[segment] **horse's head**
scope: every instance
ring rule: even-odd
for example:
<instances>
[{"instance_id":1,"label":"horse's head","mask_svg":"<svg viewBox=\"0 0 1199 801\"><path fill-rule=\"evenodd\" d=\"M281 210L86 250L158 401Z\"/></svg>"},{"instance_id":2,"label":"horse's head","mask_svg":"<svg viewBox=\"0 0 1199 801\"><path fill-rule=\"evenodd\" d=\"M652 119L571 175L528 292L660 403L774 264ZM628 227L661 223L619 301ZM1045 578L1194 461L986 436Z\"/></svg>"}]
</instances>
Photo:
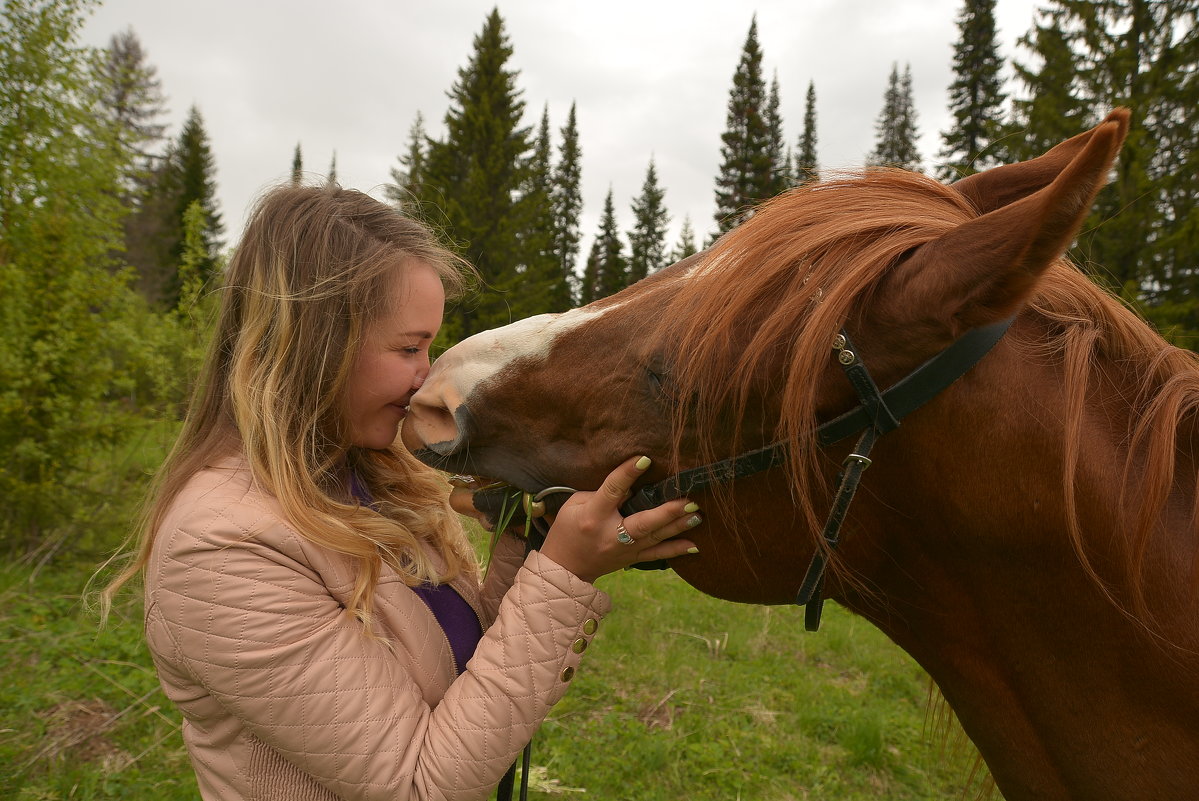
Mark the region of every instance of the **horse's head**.
<instances>
[{"instance_id":1,"label":"horse's head","mask_svg":"<svg viewBox=\"0 0 1199 801\"><path fill-rule=\"evenodd\" d=\"M829 347L838 330L846 329L881 388L897 381L969 330L1011 317L1027 302L1041 275L1061 258L1087 214L1126 133L1128 114L1119 110L1094 129L1061 144L1038 159L973 175L947 187L920 175L884 170L794 190L768 203L710 250L662 271L612 297L563 314L538 316L469 338L443 354L412 402L403 438L426 462L450 471L494 477L532 493L554 485L593 489L615 463L641 453L654 458L648 482L779 440L789 444L785 469L769 471L699 498L707 523L693 534L702 554L677 560L674 568L703 590L739 600L789 601L816 544L812 538L766 538L763 529L818 529L830 502L827 487L849 446L819 447L816 426L858 403Z\"/></svg>"}]
</instances>

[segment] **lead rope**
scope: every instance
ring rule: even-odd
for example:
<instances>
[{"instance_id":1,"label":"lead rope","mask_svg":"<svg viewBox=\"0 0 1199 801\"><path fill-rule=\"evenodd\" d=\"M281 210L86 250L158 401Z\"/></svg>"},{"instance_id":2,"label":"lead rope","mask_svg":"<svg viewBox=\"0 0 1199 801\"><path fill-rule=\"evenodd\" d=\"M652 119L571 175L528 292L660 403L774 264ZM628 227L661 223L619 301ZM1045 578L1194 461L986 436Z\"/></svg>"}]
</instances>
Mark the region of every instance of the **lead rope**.
<instances>
[{"instance_id":1,"label":"lead rope","mask_svg":"<svg viewBox=\"0 0 1199 801\"><path fill-rule=\"evenodd\" d=\"M514 762L508 769L498 785L496 797L497 801L511 801L515 782L515 775L518 763ZM521 776L519 801L527 801L531 758L531 740L523 750L521 761Z\"/></svg>"},{"instance_id":2,"label":"lead rope","mask_svg":"<svg viewBox=\"0 0 1199 801\"><path fill-rule=\"evenodd\" d=\"M545 511L544 497L554 494L572 494L577 491L570 487L555 486L543 490L535 495L525 494L522 500L527 518L525 534L526 544L526 558L530 552L540 548L548 532L548 527L543 518ZM521 760L521 775L519 801L527 801L530 773L532 740L523 749ZM513 762L497 786L496 801L511 801L513 793L517 763Z\"/></svg>"}]
</instances>

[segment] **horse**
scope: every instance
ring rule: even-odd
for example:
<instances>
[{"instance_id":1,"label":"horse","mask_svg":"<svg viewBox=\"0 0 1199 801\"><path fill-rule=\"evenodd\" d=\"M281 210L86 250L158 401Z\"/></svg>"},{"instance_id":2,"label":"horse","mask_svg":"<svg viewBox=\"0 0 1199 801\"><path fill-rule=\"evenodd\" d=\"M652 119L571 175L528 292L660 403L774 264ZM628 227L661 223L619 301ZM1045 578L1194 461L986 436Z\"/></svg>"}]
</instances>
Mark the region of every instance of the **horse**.
<instances>
[{"instance_id":1,"label":"horse","mask_svg":"<svg viewBox=\"0 0 1199 801\"><path fill-rule=\"evenodd\" d=\"M1029 161L991 168L948 184L900 170L872 169L802 186L770 200L710 248L609 297L562 314L537 316L468 338L443 354L412 401L401 436L421 459L442 469L490 477L537 496L554 487L596 488L611 466L640 453L654 459L645 486L674 488L700 504L705 523L689 533L700 553L672 559L669 567L703 593L736 602L776 604L832 599L878 627L928 671L1008 801L1182 799L1199 793L1199 516L1195 446L1199 416L1199 362L1171 344L1066 257L1129 131L1129 112L1118 108L1095 126ZM911 391L940 370L931 390Z\"/></svg>"}]
</instances>

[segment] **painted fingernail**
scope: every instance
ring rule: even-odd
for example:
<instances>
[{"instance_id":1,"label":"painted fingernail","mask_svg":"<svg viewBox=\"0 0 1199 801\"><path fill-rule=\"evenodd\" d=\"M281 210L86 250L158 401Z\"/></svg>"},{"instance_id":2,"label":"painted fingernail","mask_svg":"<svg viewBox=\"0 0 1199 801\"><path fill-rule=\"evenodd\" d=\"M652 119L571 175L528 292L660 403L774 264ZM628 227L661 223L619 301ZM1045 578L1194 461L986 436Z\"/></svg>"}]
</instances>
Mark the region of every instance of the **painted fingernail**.
<instances>
[{"instance_id":1,"label":"painted fingernail","mask_svg":"<svg viewBox=\"0 0 1199 801\"><path fill-rule=\"evenodd\" d=\"M650 466L651 462L650 458L646 456L641 456L635 464L636 469L641 470L645 470Z\"/></svg>"},{"instance_id":2,"label":"painted fingernail","mask_svg":"<svg viewBox=\"0 0 1199 801\"><path fill-rule=\"evenodd\" d=\"M688 548L686 552L688 554L696 554L700 553L698 547L693 546L689 548Z\"/></svg>"},{"instance_id":3,"label":"painted fingernail","mask_svg":"<svg viewBox=\"0 0 1199 801\"><path fill-rule=\"evenodd\" d=\"M699 505L693 502L689 502L684 508L683 511L686 513L693 513L699 511Z\"/></svg>"},{"instance_id":4,"label":"painted fingernail","mask_svg":"<svg viewBox=\"0 0 1199 801\"><path fill-rule=\"evenodd\" d=\"M691 516L686 522L687 528L693 528L699 525L703 521L700 515L696 514Z\"/></svg>"}]
</instances>

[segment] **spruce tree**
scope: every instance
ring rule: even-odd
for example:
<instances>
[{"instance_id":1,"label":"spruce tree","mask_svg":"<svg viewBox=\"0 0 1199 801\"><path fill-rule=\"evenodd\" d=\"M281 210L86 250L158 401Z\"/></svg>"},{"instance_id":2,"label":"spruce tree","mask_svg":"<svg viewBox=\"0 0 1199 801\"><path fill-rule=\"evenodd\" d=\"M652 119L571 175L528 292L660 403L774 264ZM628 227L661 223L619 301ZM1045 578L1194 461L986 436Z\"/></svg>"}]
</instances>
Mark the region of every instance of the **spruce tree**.
<instances>
[{"instance_id":1,"label":"spruce tree","mask_svg":"<svg viewBox=\"0 0 1199 801\"><path fill-rule=\"evenodd\" d=\"M133 153L133 172L124 179L125 186L132 196L144 191L147 176L151 173L160 155L165 129L161 119L166 112L166 104L156 67L149 63L145 52L134 30L130 28L111 37L108 47L103 53L98 68L101 106L115 127L120 146L126 152L119 155L120 160L126 160L126 153Z\"/></svg>"},{"instance_id":2,"label":"spruce tree","mask_svg":"<svg viewBox=\"0 0 1199 801\"><path fill-rule=\"evenodd\" d=\"M124 262L135 267L138 291L152 301L162 300L164 279L168 280L173 271L162 264L157 241L162 229L162 210L156 205L152 190L163 156L165 126L160 120L167 110L156 68L149 62L140 41L131 28L113 36L98 62L99 108L116 132L114 158L129 165L121 179L118 191L127 212L123 220Z\"/></svg>"},{"instance_id":3,"label":"spruce tree","mask_svg":"<svg viewBox=\"0 0 1199 801\"><path fill-rule=\"evenodd\" d=\"M296 186L301 184L303 180L303 168L301 146L298 141L294 152L291 170L291 185Z\"/></svg>"},{"instance_id":4,"label":"spruce tree","mask_svg":"<svg viewBox=\"0 0 1199 801\"><path fill-rule=\"evenodd\" d=\"M584 275L582 304L609 296L623 289L628 283L628 267L618 229L613 198L613 192L610 188L606 198L597 234L592 243Z\"/></svg>"},{"instance_id":5,"label":"spruce tree","mask_svg":"<svg viewBox=\"0 0 1199 801\"><path fill-rule=\"evenodd\" d=\"M423 115L418 111L409 131L409 137L406 151L398 157L399 166L393 166L390 170L391 183L385 185L383 189L384 195L396 208L415 218L421 218L423 209L421 201L422 184L424 175L428 138L424 129ZM433 224L439 224L439 220L432 220Z\"/></svg>"},{"instance_id":6,"label":"spruce tree","mask_svg":"<svg viewBox=\"0 0 1199 801\"><path fill-rule=\"evenodd\" d=\"M1101 279L1132 298L1138 296L1158 311L1149 314L1159 321L1199 331L1199 314L1194 299L1199 292L1199 237L1195 236L1199 198L1199 128L1195 124L1194 109L1199 106L1199 86L1193 78L1199 71L1199 8L1192 0L1112 0L1102 3L1058 0L1066 30L1080 68L1077 90L1096 118L1115 105L1131 109L1130 130L1110 183L1097 198L1096 211L1077 243L1083 263L1102 267Z\"/></svg>"},{"instance_id":7,"label":"spruce tree","mask_svg":"<svg viewBox=\"0 0 1199 801\"><path fill-rule=\"evenodd\" d=\"M562 277L554 250L553 183L552 147L548 106L543 111L526 172L526 183L522 190L523 222L518 232L524 259L517 267L517 289L509 299L512 316L519 318L560 310L555 308L557 299L563 295Z\"/></svg>"},{"instance_id":8,"label":"spruce tree","mask_svg":"<svg viewBox=\"0 0 1199 801\"><path fill-rule=\"evenodd\" d=\"M667 262L667 249L666 236L669 223L669 215L664 204L665 191L659 186L654 162L651 157L640 195L632 202L633 227L629 233L628 283L632 284L665 266Z\"/></svg>"},{"instance_id":9,"label":"spruce tree","mask_svg":"<svg viewBox=\"0 0 1199 801\"><path fill-rule=\"evenodd\" d=\"M750 215L755 204L772 196L775 178L775 165L772 152L770 127L767 118L768 97L762 73L762 54L758 43L756 15L752 21L733 80L728 103L725 132L721 136L721 166L716 181L715 197L717 209L715 215L719 233L727 232Z\"/></svg>"},{"instance_id":10,"label":"spruce tree","mask_svg":"<svg viewBox=\"0 0 1199 801\"><path fill-rule=\"evenodd\" d=\"M680 230L679 238L669 257L672 264L676 263L698 252L695 233L689 215L685 215Z\"/></svg>"},{"instance_id":11,"label":"spruce tree","mask_svg":"<svg viewBox=\"0 0 1199 801\"><path fill-rule=\"evenodd\" d=\"M766 193L763 199L768 199L786 190L794 184L790 153L785 147L785 138L781 113L781 104L777 72L772 79L765 111L765 116L768 132L768 146L771 163L771 179L764 189Z\"/></svg>"},{"instance_id":12,"label":"spruce tree","mask_svg":"<svg viewBox=\"0 0 1199 801\"><path fill-rule=\"evenodd\" d=\"M513 52L497 9L493 9L473 42L473 53L449 92L450 104L445 116L446 139L430 141L421 196L440 207L448 235L480 273L484 293L447 314L445 333L451 341L510 321L511 294L519 291L517 267L526 261L519 232L526 219L522 192L528 167L529 129L520 124L525 107L515 83L518 73L506 66Z\"/></svg>"},{"instance_id":13,"label":"spruce tree","mask_svg":"<svg viewBox=\"0 0 1199 801\"><path fill-rule=\"evenodd\" d=\"M1018 85L1022 86L1022 91L1013 95L1011 120L1004 150L1007 162L1023 161L1041 155L1053 146L1088 127L1090 118L1077 90L1079 67L1076 56L1065 31L1065 12L1059 8L1038 9L1035 25L1018 40L1018 44L1032 55L1035 66L1013 59L1013 68Z\"/></svg>"},{"instance_id":14,"label":"spruce tree","mask_svg":"<svg viewBox=\"0 0 1199 801\"><path fill-rule=\"evenodd\" d=\"M954 49L953 69L955 77L949 88L949 107L952 117L951 128L942 133L943 147L939 155L940 161L936 173L941 180L950 181L998 164L1001 155L995 147L1003 135L1003 105L1005 100L1000 73L1002 61L999 55L994 14L995 0L965 0L958 21L959 38Z\"/></svg>"},{"instance_id":15,"label":"spruce tree","mask_svg":"<svg viewBox=\"0 0 1199 801\"><path fill-rule=\"evenodd\" d=\"M193 105L177 140L169 150L155 190L160 196L157 201L167 218L163 221L161 263L171 274L164 300L167 306L174 306L178 301L180 286L176 273L185 245L185 214L193 202L199 202L206 222L205 243L209 256L202 266L202 274L207 281L216 275L223 231L216 195L215 161L199 109Z\"/></svg>"},{"instance_id":16,"label":"spruce tree","mask_svg":"<svg viewBox=\"0 0 1199 801\"><path fill-rule=\"evenodd\" d=\"M866 158L869 164L877 166L890 166L919 172L921 168L921 160L917 146L918 135L916 122L910 65L906 66L903 76L899 74L898 65L894 63L884 98L884 105L876 125L877 138L875 150Z\"/></svg>"},{"instance_id":17,"label":"spruce tree","mask_svg":"<svg viewBox=\"0 0 1199 801\"><path fill-rule=\"evenodd\" d=\"M795 178L797 183L801 184L819 180L819 167L817 151L816 108L816 95L814 87L814 82L810 81L806 96L803 129L798 145L798 151L795 158Z\"/></svg>"},{"instance_id":18,"label":"spruce tree","mask_svg":"<svg viewBox=\"0 0 1199 801\"><path fill-rule=\"evenodd\" d=\"M580 219L583 204L581 190L581 157L575 104L572 103L566 125L560 129L561 141L554 173L552 195L553 206L554 238L553 247L562 281L558 284L559 293L554 300L554 311L564 311L572 307L580 296L580 282L575 272L580 246Z\"/></svg>"}]
</instances>

